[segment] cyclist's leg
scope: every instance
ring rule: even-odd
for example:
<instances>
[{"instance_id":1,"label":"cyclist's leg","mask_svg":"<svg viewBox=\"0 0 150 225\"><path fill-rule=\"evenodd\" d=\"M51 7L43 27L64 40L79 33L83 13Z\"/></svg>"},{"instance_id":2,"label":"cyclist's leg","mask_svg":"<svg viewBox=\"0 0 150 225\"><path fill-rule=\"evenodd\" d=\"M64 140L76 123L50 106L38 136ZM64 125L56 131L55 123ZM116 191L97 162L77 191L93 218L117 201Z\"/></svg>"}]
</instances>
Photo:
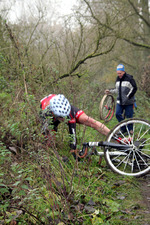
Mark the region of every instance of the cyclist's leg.
<instances>
[{"instance_id":1,"label":"cyclist's leg","mask_svg":"<svg viewBox=\"0 0 150 225\"><path fill-rule=\"evenodd\" d=\"M133 118L133 104L129 105L126 105L125 108L125 117L128 118Z\"/></svg>"},{"instance_id":2,"label":"cyclist's leg","mask_svg":"<svg viewBox=\"0 0 150 225\"><path fill-rule=\"evenodd\" d=\"M99 132L105 135L108 135L109 131L110 132L109 128L108 128L102 123L98 121L97 121L92 118L88 116L84 113L79 117L77 122L79 123L93 128Z\"/></svg>"},{"instance_id":3,"label":"cyclist's leg","mask_svg":"<svg viewBox=\"0 0 150 225\"><path fill-rule=\"evenodd\" d=\"M129 118L133 118L133 104L131 105L126 105L125 108L125 117L129 119ZM130 124L128 127L129 131L131 131L132 133L133 128L133 124Z\"/></svg>"},{"instance_id":4,"label":"cyclist's leg","mask_svg":"<svg viewBox=\"0 0 150 225\"><path fill-rule=\"evenodd\" d=\"M123 121L125 119L123 115L124 110L125 110L124 106L117 104L116 107L116 117L118 121L119 122ZM125 133L126 132L126 128L124 127L123 127L120 129L122 133Z\"/></svg>"},{"instance_id":5,"label":"cyclist's leg","mask_svg":"<svg viewBox=\"0 0 150 225\"><path fill-rule=\"evenodd\" d=\"M123 114L123 110L124 110L123 106L119 104L117 104L116 107L116 117L119 123L120 122L123 120L124 120Z\"/></svg>"}]
</instances>

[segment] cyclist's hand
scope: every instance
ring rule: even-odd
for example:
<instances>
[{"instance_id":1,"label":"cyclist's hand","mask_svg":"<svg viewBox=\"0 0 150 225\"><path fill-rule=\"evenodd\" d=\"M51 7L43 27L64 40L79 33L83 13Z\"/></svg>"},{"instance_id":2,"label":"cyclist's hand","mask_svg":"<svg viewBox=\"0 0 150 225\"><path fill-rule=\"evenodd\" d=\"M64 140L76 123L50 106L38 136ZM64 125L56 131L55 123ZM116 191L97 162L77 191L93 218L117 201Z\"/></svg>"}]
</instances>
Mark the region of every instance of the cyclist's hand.
<instances>
[{"instance_id":1,"label":"cyclist's hand","mask_svg":"<svg viewBox=\"0 0 150 225\"><path fill-rule=\"evenodd\" d=\"M109 89L106 89L105 92L105 94L110 94L110 93Z\"/></svg>"}]
</instances>

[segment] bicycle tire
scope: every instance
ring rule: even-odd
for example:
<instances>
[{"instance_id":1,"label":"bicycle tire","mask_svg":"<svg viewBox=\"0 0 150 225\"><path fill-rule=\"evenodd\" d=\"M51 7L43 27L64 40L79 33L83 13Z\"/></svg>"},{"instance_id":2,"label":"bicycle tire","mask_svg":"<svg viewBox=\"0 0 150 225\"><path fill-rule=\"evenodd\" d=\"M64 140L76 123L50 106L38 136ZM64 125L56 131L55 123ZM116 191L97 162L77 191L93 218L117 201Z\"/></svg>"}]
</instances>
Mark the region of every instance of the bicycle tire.
<instances>
[{"instance_id":1,"label":"bicycle tire","mask_svg":"<svg viewBox=\"0 0 150 225\"><path fill-rule=\"evenodd\" d=\"M110 121L112 118L114 114L115 108L115 102L114 97L110 94L106 95L108 94L105 94L102 99L99 106L100 115L100 119L105 121L106 122Z\"/></svg>"},{"instance_id":2,"label":"bicycle tire","mask_svg":"<svg viewBox=\"0 0 150 225\"><path fill-rule=\"evenodd\" d=\"M150 172L150 122L143 119L132 118L132 119L125 120L116 125L111 131L108 136L107 139L108 142L116 142L116 141L118 137L118 131L119 133L119 137L121 137L123 141L122 142L121 140L122 144L126 144L129 145L129 149L125 150L126 155L121 154L113 157L111 156L110 152L114 151L114 149L106 148L105 147L104 154L105 160L112 171L117 173L121 175L125 175L129 176L140 177L145 175ZM130 126L132 126L133 130L132 134L130 134L129 129ZM125 128L127 132L123 133L122 129ZM122 152L122 150L119 151Z\"/></svg>"}]
</instances>

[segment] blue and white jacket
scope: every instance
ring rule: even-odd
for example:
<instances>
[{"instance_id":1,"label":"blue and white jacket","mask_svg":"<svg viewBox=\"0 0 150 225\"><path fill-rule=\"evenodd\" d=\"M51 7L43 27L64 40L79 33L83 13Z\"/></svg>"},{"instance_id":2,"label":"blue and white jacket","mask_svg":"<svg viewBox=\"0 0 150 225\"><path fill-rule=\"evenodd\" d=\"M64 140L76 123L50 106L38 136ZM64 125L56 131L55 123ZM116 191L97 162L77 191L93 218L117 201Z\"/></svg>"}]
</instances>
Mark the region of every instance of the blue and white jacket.
<instances>
[{"instance_id":1,"label":"blue and white jacket","mask_svg":"<svg viewBox=\"0 0 150 225\"><path fill-rule=\"evenodd\" d=\"M134 96L137 90L137 86L135 81L132 75L130 75L126 73L125 73L121 79L118 77L117 77L115 85L115 89L111 89L110 92L112 93L116 93L118 94L117 99L117 103L121 105L129 105L134 104L134 98L135 100Z\"/></svg>"}]
</instances>

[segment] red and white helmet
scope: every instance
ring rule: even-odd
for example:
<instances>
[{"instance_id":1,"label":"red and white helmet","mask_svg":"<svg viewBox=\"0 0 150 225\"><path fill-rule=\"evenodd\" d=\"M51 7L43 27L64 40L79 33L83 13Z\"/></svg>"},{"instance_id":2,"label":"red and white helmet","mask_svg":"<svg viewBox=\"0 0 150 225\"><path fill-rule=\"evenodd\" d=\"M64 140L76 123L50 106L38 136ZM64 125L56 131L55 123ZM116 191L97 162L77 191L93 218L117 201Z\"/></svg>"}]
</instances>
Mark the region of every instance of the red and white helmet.
<instances>
[{"instance_id":1,"label":"red and white helmet","mask_svg":"<svg viewBox=\"0 0 150 225\"><path fill-rule=\"evenodd\" d=\"M41 103L41 104L40 106L42 110L44 110L49 106L51 99L55 96L57 95L55 94L51 94L45 97L40 101Z\"/></svg>"},{"instance_id":2,"label":"red and white helmet","mask_svg":"<svg viewBox=\"0 0 150 225\"><path fill-rule=\"evenodd\" d=\"M71 106L68 100L69 99L66 99L64 95L60 94L59 94L55 96L50 100L50 106L49 104L50 111L52 111L55 116L60 117L64 117L69 116L71 110Z\"/></svg>"}]
</instances>

